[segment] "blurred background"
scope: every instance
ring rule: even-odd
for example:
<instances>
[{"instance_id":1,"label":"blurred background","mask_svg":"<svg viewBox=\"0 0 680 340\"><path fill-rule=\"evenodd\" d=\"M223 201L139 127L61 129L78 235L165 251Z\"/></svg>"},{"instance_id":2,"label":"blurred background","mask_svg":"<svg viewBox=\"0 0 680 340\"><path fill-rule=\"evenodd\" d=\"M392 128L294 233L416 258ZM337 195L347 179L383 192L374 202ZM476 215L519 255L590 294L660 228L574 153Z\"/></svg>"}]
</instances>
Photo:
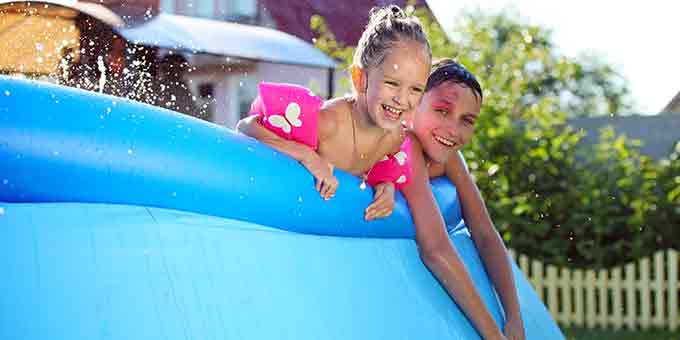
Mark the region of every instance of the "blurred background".
<instances>
[{"instance_id":1,"label":"blurred background","mask_svg":"<svg viewBox=\"0 0 680 340\"><path fill-rule=\"evenodd\" d=\"M219 0L72 0L0 1L0 74L61 84L159 106L232 128L248 111L261 80L302 84L323 97L342 95L350 90L346 74L353 48L365 26L370 8L395 3L421 19L436 57L454 57L478 77L486 94L474 141L463 151L498 229L519 264L570 339L680 339L678 252L680 243L680 75L674 66L678 51L665 17L673 10L667 4L621 5L615 2L552 4L531 1L482 3L437 1Z\"/></svg>"}]
</instances>

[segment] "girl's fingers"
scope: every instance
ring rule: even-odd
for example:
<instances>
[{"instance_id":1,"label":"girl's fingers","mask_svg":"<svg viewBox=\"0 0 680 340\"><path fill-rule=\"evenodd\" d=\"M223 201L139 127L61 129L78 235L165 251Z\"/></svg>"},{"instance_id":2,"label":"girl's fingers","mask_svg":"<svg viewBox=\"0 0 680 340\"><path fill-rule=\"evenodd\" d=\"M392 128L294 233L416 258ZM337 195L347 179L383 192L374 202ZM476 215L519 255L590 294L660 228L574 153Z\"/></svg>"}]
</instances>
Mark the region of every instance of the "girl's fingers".
<instances>
[{"instance_id":1,"label":"girl's fingers","mask_svg":"<svg viewBox=\"0 0 680 340\"><path fill-rule=\"evenodd\" d=\"M319 192L321 192L324 180L320 178L317 178L316 183L316 190Z\"/></svg>"},{"instance_id":2,"label":"girl's fingers","mask_svg":"<svg viewBox=\"0 0 680 340\"><path fill-rule=\"evenodd\" d=\"M385 208L376 213L377 218L381 218L386 217L390 215L392 211L393 210L385 206Z\"/></svg>"},{"instance_id":3,"label":"girl's fingers","mask_svg":"<svg viewBox=\"0 0 680 340\"><path fill-rule=\"evenodd\" d=\"M328 196L329 184L327 181L324 181L320 191L321 196L325 199L327 199Z\"/></svg>"}]
</instances>

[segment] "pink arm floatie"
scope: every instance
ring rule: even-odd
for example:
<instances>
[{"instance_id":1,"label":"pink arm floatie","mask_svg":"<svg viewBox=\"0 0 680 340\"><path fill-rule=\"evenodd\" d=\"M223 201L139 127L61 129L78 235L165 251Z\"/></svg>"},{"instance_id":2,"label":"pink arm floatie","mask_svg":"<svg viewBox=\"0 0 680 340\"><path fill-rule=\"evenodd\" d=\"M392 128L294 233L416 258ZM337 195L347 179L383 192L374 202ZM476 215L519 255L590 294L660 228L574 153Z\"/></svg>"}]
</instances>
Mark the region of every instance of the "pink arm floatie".
<instances>
[{"instance_id":1,"label":"pink arm floatie","mask_svg":"<svg viewBox=\"0 0 680 340\"><path fill-rule=\"evenodd\" d=\"M259 95L251 105L251 114L260 114L260 123L265 127L283 138L305 144L316 150L318 146L318 120L319 110L322 104L322 100L308 89L299 85L263 82L258 85Z\"/></svg>"},{"instance_id":2,"label":"pink arm floatie","mask_svg":"<svg viewBox=\"0 0 680 340\"><path fill-rule=\"evenodd\" d=\"M410 161L411 144L409 136L407 136L401 146L400 151L394 154L388 155L374 165L369 172L367 178L367 183L372 186L385 182L393 182L396 188L400 189L410 180L412 172Z\"/></svg>"}]
</instances>

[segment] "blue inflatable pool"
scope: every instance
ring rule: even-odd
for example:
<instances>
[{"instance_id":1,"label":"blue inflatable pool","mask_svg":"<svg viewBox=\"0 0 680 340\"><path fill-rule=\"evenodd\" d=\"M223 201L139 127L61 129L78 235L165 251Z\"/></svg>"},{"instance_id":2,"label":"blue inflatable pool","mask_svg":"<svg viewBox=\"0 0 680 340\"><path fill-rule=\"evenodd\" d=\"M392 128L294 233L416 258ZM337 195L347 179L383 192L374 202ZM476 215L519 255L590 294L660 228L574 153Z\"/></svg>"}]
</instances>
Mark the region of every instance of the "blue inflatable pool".
<instances>
[{"instance_id":1,"label":"blue inflatable pool","mask_svg":"<svg viewBox=\"0 0 680 340\"><path fill-rule=\"evenodd\" d=\"M479 339L476 331L419 259L413 236L413 225L403 197L397 197L397 207L391 217L368 223L363 220L363 209L371 202L372 192L359 190L359 179L338 171L339 188L335 198L324 202L313 188L313 179L299 164L266 146L221 127L165 110L108 96L43 83L0 77L0 295L0 339ZM462 219L455 190L446 180L434 180L432 186L449 227L450 236L496 320L501 324L504 316ZM564 339L559 329L518 268L514 268L528 339Z\"/></svg>"}]
</instances>

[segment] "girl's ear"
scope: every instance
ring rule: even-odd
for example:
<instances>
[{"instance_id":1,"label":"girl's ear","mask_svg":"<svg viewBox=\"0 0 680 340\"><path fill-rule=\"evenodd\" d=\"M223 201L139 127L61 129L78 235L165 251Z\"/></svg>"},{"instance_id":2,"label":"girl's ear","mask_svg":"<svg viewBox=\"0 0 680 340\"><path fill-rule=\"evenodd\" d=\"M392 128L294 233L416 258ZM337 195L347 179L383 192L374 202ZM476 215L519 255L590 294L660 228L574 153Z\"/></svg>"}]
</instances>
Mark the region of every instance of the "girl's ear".
<instances>
[{"instance_id":1,"label":"girl's ear","mask_svg":"<svg viewBox=\"0 0 680 340\"><path fill-rule=\"evenodd\" d=\"M352 65L350 68L350 72L353 86L357 93L365 93L367 86L367 74L364 69L356 65Z\"/></svg>"}]
</instances>

